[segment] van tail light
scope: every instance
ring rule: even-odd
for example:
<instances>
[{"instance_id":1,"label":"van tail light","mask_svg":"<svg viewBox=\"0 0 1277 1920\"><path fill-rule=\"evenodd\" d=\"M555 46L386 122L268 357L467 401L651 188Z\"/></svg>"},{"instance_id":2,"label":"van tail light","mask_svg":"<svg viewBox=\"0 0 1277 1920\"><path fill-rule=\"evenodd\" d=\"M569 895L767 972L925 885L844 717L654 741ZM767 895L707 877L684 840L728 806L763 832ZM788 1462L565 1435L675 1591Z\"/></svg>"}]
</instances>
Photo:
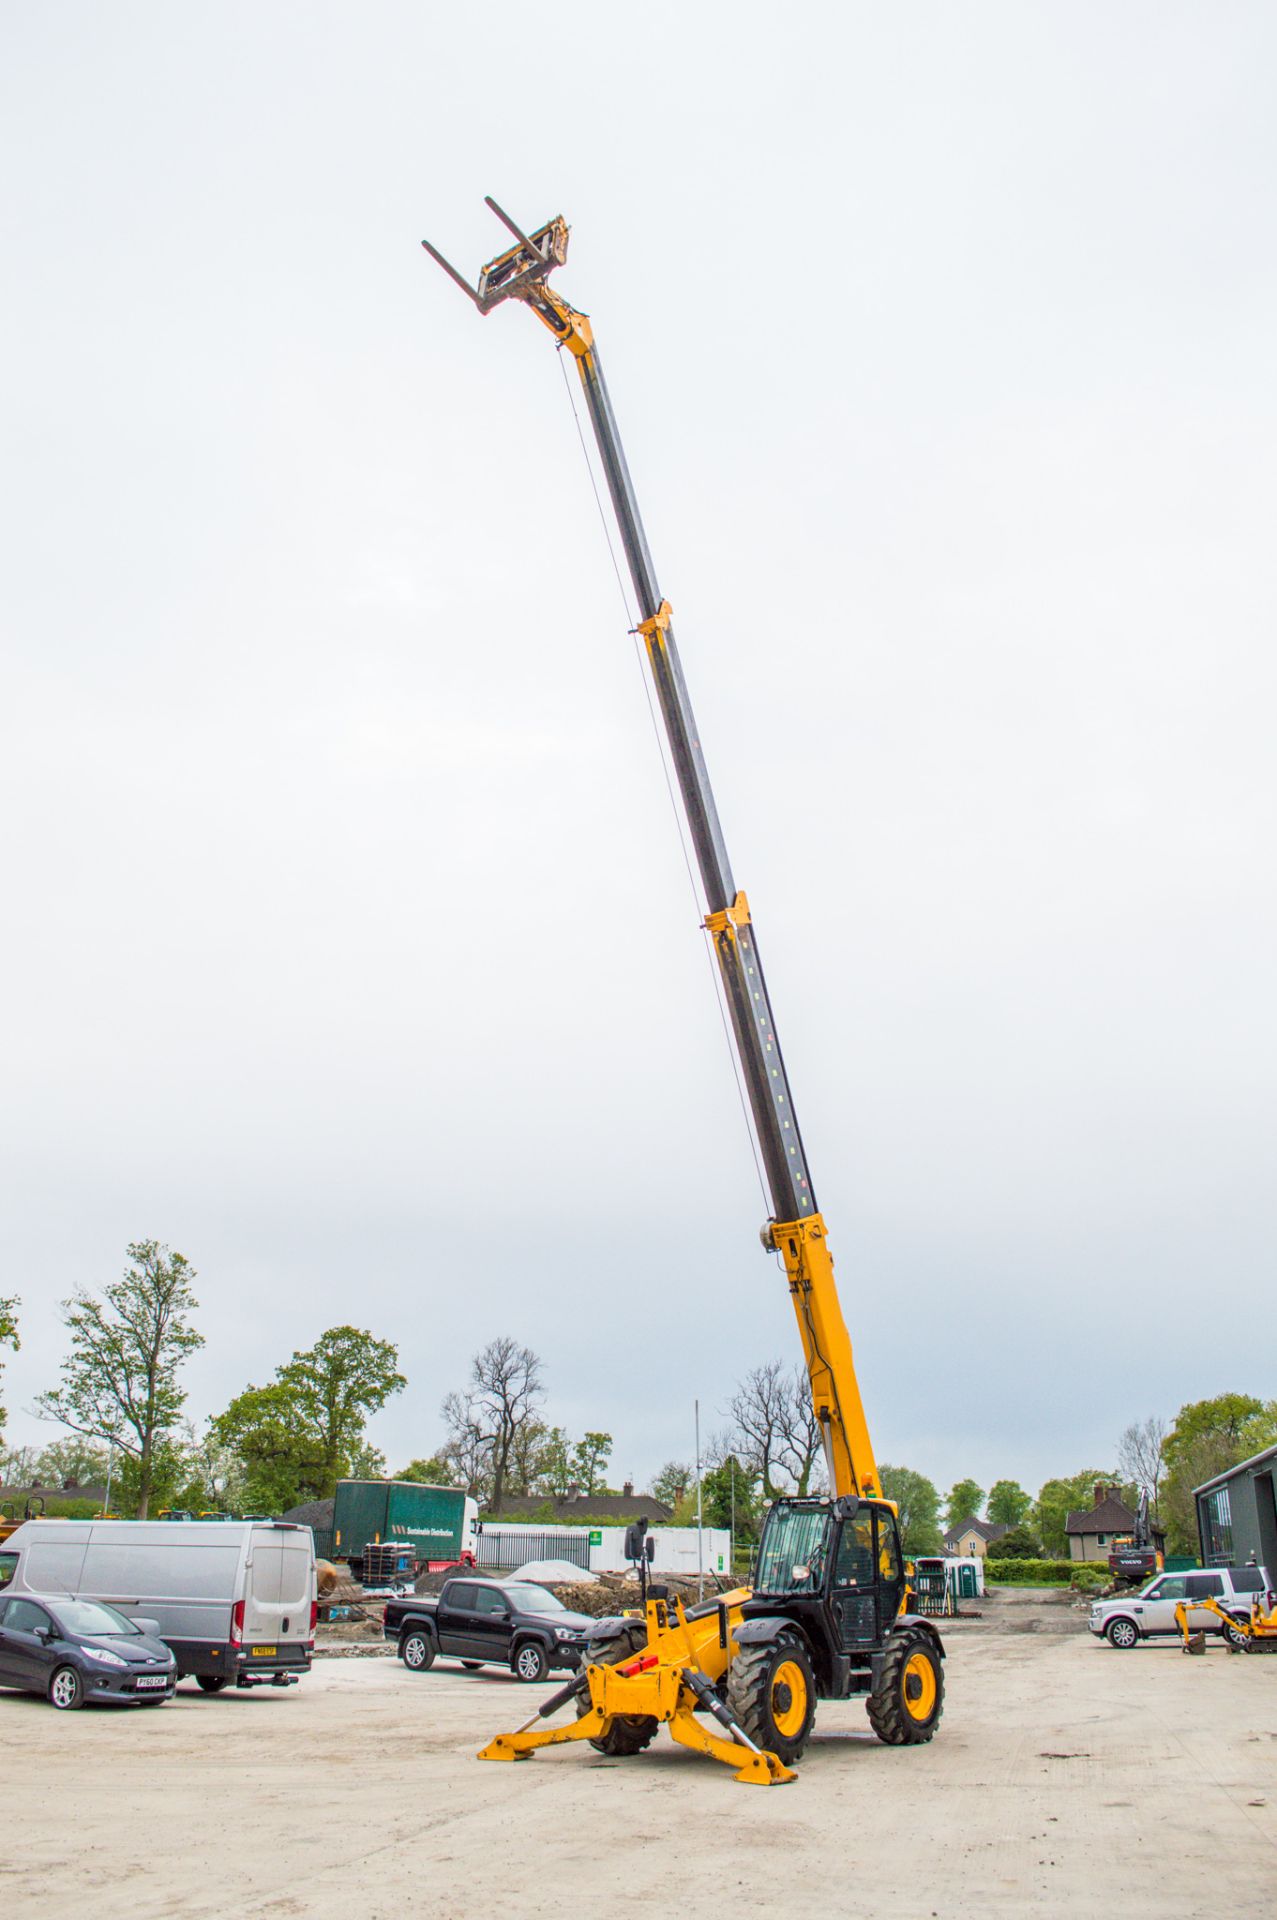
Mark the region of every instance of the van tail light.
<instances>
[{"instance_id":1,"label":"van tail light","mask_svg":"<svg viewBox=\"0 0 1277 1920\"><path fill-rule=\"evenodd\" d=\"M245 1612L245 1601L241 1599L235 1602L232 1610L230 1634L230 1643L234 1648L242 1645L243 1639Z\"/></svg>"},{"instance_id":2,"label":"van tail light","mask_svg":"<svg viewBox=\"0 0 1277 1920\"><path fill-rule=\"evenodd\" d=\"M310 1649L314 1650L319 1611L319 1604L317 1599L311 1601L310 1616L310 1633L308 1645Z\"/></svg>"}]
</instances>

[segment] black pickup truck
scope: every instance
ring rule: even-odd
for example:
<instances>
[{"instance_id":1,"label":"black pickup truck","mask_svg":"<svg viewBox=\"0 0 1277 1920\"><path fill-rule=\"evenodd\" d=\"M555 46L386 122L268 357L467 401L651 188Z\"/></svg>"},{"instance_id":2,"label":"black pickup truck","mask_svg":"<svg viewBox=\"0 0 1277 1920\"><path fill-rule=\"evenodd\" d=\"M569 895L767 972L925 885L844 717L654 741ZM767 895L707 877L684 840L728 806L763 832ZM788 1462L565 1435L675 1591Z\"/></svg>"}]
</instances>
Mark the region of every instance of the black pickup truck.
<instances>
[{"instance_id":1,"label":"black pickup truck","mask_svg":"<svg viewBox=\"0 0 1277 1920\"><path fill-rule=\"evenodd\" d=\"M438 1595L415 1595L387 1601L384 1619L384 1636L397 1642L398 1655L412 1672L426 1672L439 1656L458 1658L468 1669L490 1664L506 1667L522 1682L540 1681L553 1668L577 1668L593 1622L590 1616L568 1610L550 1591L531 1582L491 1580L473 1576L449 1578Z\"/></svg>"}]
</instances>

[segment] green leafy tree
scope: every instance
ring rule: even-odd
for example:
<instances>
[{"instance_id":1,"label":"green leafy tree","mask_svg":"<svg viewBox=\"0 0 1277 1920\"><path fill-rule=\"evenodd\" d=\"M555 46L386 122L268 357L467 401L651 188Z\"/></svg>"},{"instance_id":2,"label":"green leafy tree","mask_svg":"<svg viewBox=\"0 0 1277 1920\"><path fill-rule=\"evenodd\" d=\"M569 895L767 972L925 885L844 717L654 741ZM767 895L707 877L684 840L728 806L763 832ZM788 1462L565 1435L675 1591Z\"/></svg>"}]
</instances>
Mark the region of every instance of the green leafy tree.
<instances>
[{"instance_id":1,"label":"green leafy tree","mask_svg":"<svg viewBox=\"0 0 1277 1920\"><path fill-rule=\"evenodd\" d=\"M366 1420L408 1384L398 1369L397 1347L348 1325L329 1329L311 1349L295 1353L287 1365L277 1370L279 1382L293 1395L298 1416L317 1437L321 1450L321 1492L315 1497L328 1497L363 1444Z\"/></svg>"},{"instance_id":2,"label":"green leafy tree","mask_svg":"<svg viewBox=\"0 0 1277 1920\"><path fill-rule=\"evenodd\" d=\"M678 1461L667 1461L652 1481L651 1490L657 1499L672 1510L677 1507L694 1478L693 1470L687 1463Z\"/></svg>"},{"instance_id":3,"label":"green leafy tree","mask_svg":"<svg viewBox=\"0 0 1277 1920\"><path fill-rule=\"evenodd\" d=\"M987 1517L991 1523L1015 1528L1022 1522L1032 1506L1032 1498L1017 1481L1004 1479L994 1483L988 1496Z\"/></svg>"},{"instance_id":4,"label":"green leafy tree","mask_svg":"<svg viewBox=\"0 0 1277 1920\"><path fill-rule=\"evenodd\" d=\"M265 1387L247 1387L210 1424L215 1441L234 1458L243 1490L243 1504L247 1511L277 1515L307 1500L325 1497L333 1490L323 1487L323 1450L318 1433L300 1420L296 1397L292 1389L278 1379Z\"/></svg>"},{"instance_id":5,"label":"green leafy tree","mask_svg":"<svg viewBox=\"0 0 1277 1920\"><path fill-rule=\"evenodd\" d=\"M7 1347L15 1351L21 1347L18 1333L17 1310L21 1302L17 1296L0 1296L0 1348ZM3 1435L6 1417L6 1409L0 1403L0 1436Z\"/></svg>"},{"instance_id":6,"label":"green leafy tree","mask_svg":"<svg viewBox=\"0 0 1277 1920\"><path fill-rule=\"evenodd\" d=\"M926 1476L905 1467L882 1465L879 1471L884 1496L896 1504L903 1550L907 1557L938 1553L941 1547L940 1496L935 1486Z\"/></svg>"},{"instance_id":7,"label":"green leafy tree","mask_svg":"<svg viewBox=\"0 0 1277 1920\"><path fill-rule=\"evenodd\" d=\"M572 1454L573 1477L581 1492L587 1496L603 1491L604 1470L613 1448L613 1438L609 1433L587 1431L583 1439L574 1446Z\"/></svg>"},{"instance_id":8,"label":"green leafy tree","mask_svg":"<svg viewBox=\"0 0 1277 1920\"><path fill-rule=\"evenodd\" d=\"M398 1480L434 1486L448 1486L452 1484L451 1472L446 1462L436 1454L426 1459L414 1459L394 1476Z\"/></svg>"},{"instance_id":9,"label":"green leafy tree","mask_svg":"<svg viewBox=\"0 0 1277 1920\"><path fill-rule=\"evenodd\" d=\"M1031 1525L1041 1540L1045 1555L1052 1558L1066 1558L1069 1554L1068 1536L1065 1530L1068 1512L1092 1508L1094 1503L1094 1487L1099 1484L1115 1485L1117 1477L1113 1469L1103 1471L1087 1470L1066 1478L1051 1479L1043 1484L1031 1511Z\"/></svg>"},{"instance_id":10,"label":"green leafy tree","mask_svg":"<svg viewBox=\"0 0 1277 1920\"><path fill-rule=\"evenodd\" d=\"M761 1509L758 1496L758 1476L733 1453L728 1453L722 1461L702 1474L702 1516L705 1527L732 1528L736 1542L750 1542L757 1537ZM694 1505L695 1491L694 1484L689 1490Z\"/></svg>"},{"instance_id":11,"label":"green leafy tree","mask_svg":"<svg viewBox=\"0 0 1277 1920\"><path fill-rule=\"evenodd\" d=\"M985 1497L984 1491L973 1479L960 1479L951 1489L947 1497L945 1512L945 1529L952 1529L968 1518L979 1518Z\"/></svg>"},{"instance_id":12,"label":"green leafy tree","mask_svg":"<svg viewBox=\"0 0 1277 1920\"><path fill-rule=\"evenodd\" d=\"M541 1446L534 1486L528 1491L544 1495L551 1501L563 1501L574 1478L573 1447L564 1428L557 1426L547 1430Z\"/></svg>"},{"instance_id":13,"label":"green leafy tree","mask_svg":"<svg viewBox=\"0 0 1277 1920\"><path fill-rule=\"evenodd\" d=\"M307 1500L331 1497L338 1479L351 1476L352 1465L361 1461L378 1469L361 1477L383 1477L385 1462L380 1452L366 1453L365 1421L407 1384L397 1369L398 1355L394 1345L348 1325L328 1330L311 1349L295 1353L266 1387L247 1387L211 1424L216 1440L236 1457L243 1479L245 1501L250 1510L278 1513Z\"/></svg>"},{"instance_id":14,"label":"green leafy tree","mask_svg":"<svg viewBox=\"0 0 1277 1920\"><path fill-rule=\"evenodd\" d=\"M71 1333L71 1351L62 1368L63 1385L36 1398L36 1411L81 1435L112 1443L133 1466L137 1517L147 1518L151 1500L157 1446L177 1423L186 1395L178 1383L179 1367L205 1342L186 1317L198 1307L191 1286L195 1273L181 1254L152 1240L131 1244L126 1251L133 1265L98 1297L82 1289L63 1305L63 1318Z\"/></svg>"},{"instance_id":15,"label":"green leafy tree","mask_svg":"<svg viewBox=\"0 0 1277 1920\"><path fill-rule=\"evenodd\" d=\"M989 1551L990 1556L999 1560L1022 1559L1038 1559L1042 1557L1042 1546L1029 1528L1022 1526L1012 1526L1009 1531L990 1546Z\"/></svg>"},{"instance_id":16,"label":"green leafy tree","mask_svg":"<svg viewBox=\"0 0 1277 1920\"><path fill-rule=\"evenodd\" d=\"M110 1451L108 1447L79 1435L72 1434L50 1443L41 1449L34 1464L33 1482L45 1487L90 1486L105 1487L110 1463Z\"/></svg>"},{"instance_id":17,"label":"green leafy tree","mask_svg":"<svg viewBox=\"0 0 1277 1920\"><path fill-rule=\"evenodd\" d=\"M1161 1506L1170 1551L1195 1554L1199 1545L1193 1489L1277 1440L1277 1400L1263 1401L1247 1394L1229 1393L1182 1406L1162 1446L1166 1469Z\"/></svg>"},{"instance_id":18,"label":"green leafy tree","mask_svg":"<svg viewBox=\"0 0 1277 1920\"><path fill-rule=\"evenodd\" d=\"M349 1455L341 1478L364 1480L381 1480L387 1478L387 1465L385 1453L364 1439Z\"/></svg>"}]
</instances>

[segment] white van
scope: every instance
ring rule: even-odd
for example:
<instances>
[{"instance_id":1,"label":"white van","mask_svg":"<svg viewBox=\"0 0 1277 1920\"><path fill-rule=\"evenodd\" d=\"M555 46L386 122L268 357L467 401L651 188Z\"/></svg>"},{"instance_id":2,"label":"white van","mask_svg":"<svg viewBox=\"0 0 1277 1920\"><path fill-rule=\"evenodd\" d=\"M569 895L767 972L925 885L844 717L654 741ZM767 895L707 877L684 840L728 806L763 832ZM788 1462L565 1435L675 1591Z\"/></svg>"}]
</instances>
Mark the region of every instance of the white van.
<instances>
[{"instance_id":1,"label":"white van","mask_svg":"<svg viewBox=\"0 0 1277 1920\"><path fill-rule=\"evenodd\" d=\"M317 1611L315 1552L311 1528L282 1522L80 1521L37 1519L24 1522L0 1546L0 1590L49 1598L70 1597L104 1601L128 1616L153 1620L177 1659L178 1678L193 1674L206 1692L271 1683L285 1687L310 1668Z\"/></svg>"}]
</instances>

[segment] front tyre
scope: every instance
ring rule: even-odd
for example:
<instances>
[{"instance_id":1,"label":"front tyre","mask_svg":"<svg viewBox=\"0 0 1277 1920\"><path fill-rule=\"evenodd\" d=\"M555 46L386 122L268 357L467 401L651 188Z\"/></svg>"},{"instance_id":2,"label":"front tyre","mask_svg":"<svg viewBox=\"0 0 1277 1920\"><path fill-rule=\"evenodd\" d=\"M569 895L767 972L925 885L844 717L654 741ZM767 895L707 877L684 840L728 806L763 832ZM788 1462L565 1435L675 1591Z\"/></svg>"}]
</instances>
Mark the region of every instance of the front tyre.
<instances>
[{"instance_id":1,"label":"front tyre","mask_svg":"<svg viewBox=\"0 0 1277 1920\"><path fill-rule=\"evenodd\" d=\"M892 1635L883 1656L878 1683L866 1702L869 1719L877 1738L889 1745L923 1744L933 1738L943 1711L944 1679L940 1655L930 1639L920 1634L901 1633Z\"/></svg>"},{"instance_id":2,"label":"front tyre","mask_svg":"<svg viewBox=\"0 0 1277 1920\"><path fill-rule=\"evenodd\" d=\"M83 1706L85 1696L83 1683L80 1675L74 1667L66 1665L57 1668L51 1677L48 1690L49 1701L56 1710L63 1711L76 1710Z\"/></svg>"},{"instance_id":3,"label":"front tyre","mask_svg":"<svg viewBox=\"0 0 1277 1920\"><path fill-rule=\"evenodd\" d=\"M512 1662L512 1671L520 1681L530 1683L544 1679L548 1670L548 1660L544 1649L537 1641L525 1641L515 1651Z\"/></svg>"},{"instance_id":4,"label":"front tyre","mask_svg":"<svg viewBox=\"0 0 1277 1920\"><path fill-rule=\"evenodd\" d=\"M810 1736L815 1713L816 1691L814 1672L806 1646L796 1634L784 1633L774 1641L758 1645L747 1644L733 1659L727 1680L726 1703L729 1712L756 1745L775 1754L787 1766L800 1758Z\"/></svg>"},{"instance_id":5,"label":"front tyre","mask_svg":"<svg viewBox=\"0 0 1277 1920\"><path fill-rule=\"evenodd\" d=\"M1134 1622L1125 1618L1117 1618L1110 1622L1106 1630L1106 1636L1113 1647L1120 1650L1131 1650L1138 1644L1139 1634Z\"/></svg>"}]
</instances>

